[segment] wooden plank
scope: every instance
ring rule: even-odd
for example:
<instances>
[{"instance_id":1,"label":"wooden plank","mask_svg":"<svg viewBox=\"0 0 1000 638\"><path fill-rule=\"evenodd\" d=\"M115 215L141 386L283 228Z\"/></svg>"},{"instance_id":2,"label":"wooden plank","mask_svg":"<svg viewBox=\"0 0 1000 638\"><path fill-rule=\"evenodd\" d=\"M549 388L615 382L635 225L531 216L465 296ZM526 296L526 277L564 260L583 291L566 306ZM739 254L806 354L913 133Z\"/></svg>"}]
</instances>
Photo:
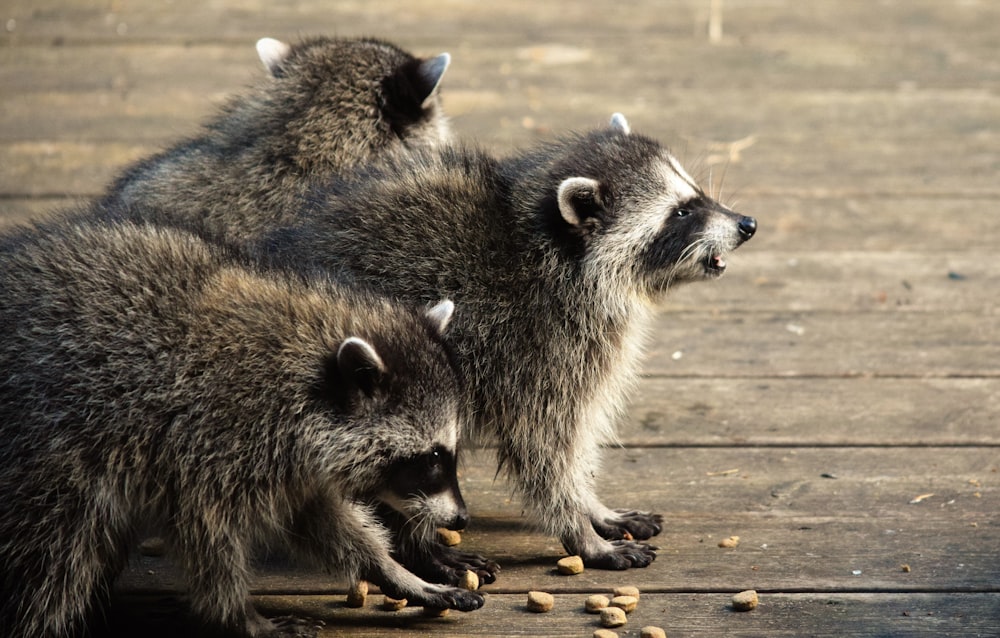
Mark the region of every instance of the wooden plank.
<instances>
[{"instance_id":1,"label":"wooden plank","mask_svg":"<svg viewBox=\"0 0 1000 638\"><path fill-rule=\"evenodd\" d=\"M706 313L682 312L663 313L653 329L654 340L644 370L649 375L719 378L735 377L740 378L821 376L946 377L991 377L1000 374L1000 326L993 316L969 313L930 312L926 313L886 312L763 312Z\"/></svg>"},{"instance_id":2,"label":"wooden plank","mask_svg":"<svg viewBox=\"0 0 1000 638\"><path fill-rule=\"evenodd\" d=\"M995 422L1000 410L1000 379L835 379L778 379L646 378L641 382L619 433L624 444L630 446L936 446L1000 445L1000 433Z\"/></svg>"},{"instance_id":3,"label":"wooden plank","mask_svg":"<svg viewBox=\"0 0 1000 638\"><path fill-rule=\"evenodd\" d=\"M927 594L760 594L760 606L753 612L740 614L731 611L728 592L708 594L666 594L644 593L620 635L638 635L638 628L650 625L662 627L670 637L700 636L755 637L763 636L810 636L835 638L864 635L907 637L977 637L997 635L1000 630L1000 595L993 593L967 595ZM446 618L425 619L417 608L397 612L378 611L375 600L359 610L345 608L342 596L255 596L254 603L268 616L292 615L321 619L327 624L319 636L352 636L431 635L443 637L484 636L559 636L580 638L599 628L596 617L582 612L584 596L573 594L556 595L554 611L544 614L527 613L523 595L489 594L485 608L469 614L450 613ZM130 596L117 599L112 616L117 637L198 636L198 624L184 620L185 607L180 601L155 597Z\"/></svg>"},{"instance_id":4,"label":"wooden plank","mask_svg":"<svg viewBox=\"0 0 1000 638\"><path fill-rule=\"evenodd\" d=\"M523 515L523 507L503 480L494 481L494 461L487 450L470 453L461 470L462 489L474 518L461 547L488 555L502 565L501 577L487 591L512 593L539 587L553 592L602 591L619 584L634 584L644 591L677 592L737 590L753 587L769 591L858 592L998 591L996 546L1000 546L998 510L1000 459L995 448L633 448L606 452L606 469L598 478L599 493L611 507L645 507L665 514L665 530L654 542L661 548L658 559L649 568L618 573L592 569L571 578L556 575L554 562L564 554L558 540L533 531ZM343 591L343 582L301 567L292 569L280 561L264 567L255 581L256 592L313 594ZM180 577L163 559L141 558L120 580L124 591L172 591L180 588ZM716 547L718 541L733 534L742 537L736 550Z\"/></svg>"}]
</instances>

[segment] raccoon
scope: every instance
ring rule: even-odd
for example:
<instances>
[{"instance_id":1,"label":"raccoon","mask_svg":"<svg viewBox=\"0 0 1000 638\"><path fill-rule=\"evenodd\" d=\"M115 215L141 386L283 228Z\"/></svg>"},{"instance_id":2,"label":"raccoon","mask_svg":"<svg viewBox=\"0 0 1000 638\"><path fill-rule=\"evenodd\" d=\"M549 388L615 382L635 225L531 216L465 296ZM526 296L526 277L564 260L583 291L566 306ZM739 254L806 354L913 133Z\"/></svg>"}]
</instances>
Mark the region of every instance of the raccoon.
<instances>
[{"instance_id":1,"label":"raccoon","mask_svg":"<svg viewBox=\"0 0 1000 638\"><path fill-rule=\"evenodd\" d=\"M485 603L481 594L423 581L392 559L388 533L375 518L374 504L385 504L426 528L464 528L469 517L457 483L455 449L459 431L460 376L443 335L455 308L450 300L419 311L319 279L260 269L235 251L207 243L186 232L129 223L77 223L25 229L0 240L0 320L6 332L0 352L0 634L17 638L55 638L83 632L125 563L139 528L159 531L186 575L193 611L215 629L250 638L309 633L308 621L270 622L253 609L248 599L249 559L255 550L280 543L293 555L326 569L379 584L384 592L417 605L472 611Z\"/></svg>"},{"instance_id":2,"label":"raccoon","mask_svg":"<svg viewBox=\"0 0 1000 638\"><path fill-rule=\"evenodd\" d=\"M547 530L559 537L568 553L581 555L587 566L608 569L648 566L656 549L642 542L661 531L662 517L651 513L607 508L594 493L602 446L616 442L615 427L637 378L640 360L658 301L676 284L720 277L726 269L726 255L754 235L757 222L714 201L657 141L631 132L624 117L615 113L610 126L584 135L570 136L500 161L477 149L454 147L369 169L359 179L334 181L314 195L295 226L272 233L266 242L274 254L307 259L332 271L345 271L360 285L402 299L423 303L445 294L466 310L453 326L453 339L467 380L468 434L489 439L498 446L498 461ZM421 555L405 557L404 564L420 566L428 562L447 572L449 557L429 556L426 543Z\"/></svg>"},{"instance_id":3,"label":"raccoon","mask_svg":"<svg viewBox=\"0 0 1000 638\"><path fill-rule=\"evenodd\" d=\"M450 137L450 128L443 113L437 89L451 58L447 53L421 60L389 43L373 39L335 39L319 37L292 46L267 37L257 42L257 51L269 74L267 78L241 95L235 96L204 128L203 132L129 168L114 182L101 202L106 206L122 205L151 221L193 230L206 237L249 238L280 224L284 210L293 209L313 178L339 172L372 158L409 149L438 146Z\"/></svg>"}]
</instances>

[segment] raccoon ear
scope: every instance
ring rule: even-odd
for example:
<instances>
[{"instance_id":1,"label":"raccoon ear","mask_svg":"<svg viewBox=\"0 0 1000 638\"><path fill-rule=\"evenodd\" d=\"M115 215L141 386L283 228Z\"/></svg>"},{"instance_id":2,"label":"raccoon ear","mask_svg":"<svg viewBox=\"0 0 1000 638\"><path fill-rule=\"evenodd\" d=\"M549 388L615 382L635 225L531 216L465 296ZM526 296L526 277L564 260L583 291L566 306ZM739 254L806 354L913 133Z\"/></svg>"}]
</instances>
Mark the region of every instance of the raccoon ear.
<instances>
[{"instance_id":1,"label":"raccoon ear","mask_svg":"<svg viewBox=\"0 0 1000 638\"><path fill-rule=\"evenodd\" d=\"M573 177L565 179L558 187L558 204L560 213L563 219L572 226L581 227L588 218L603 218L604 207L600 193L600 183L593 179L582 177Z\"/></svg>"},{"instance_id":2,"label":"raccoon ear","mask_svg":"<svg viewBox=\"0 0 1000 638\"><path fill-rule=\"evenodd\" d=\"M610 122L611 127L625 135L629 135L631 131L630 126L624 115L621 113L617 112L612 115Z\"/></svg>"},{"instance_id":3,"label":"raccoon ear","mask_svg":"<svg viewBox=\"0 0 1000 638\"><path fill-rule=\"evenodd\" d=\"M454 304L450 299L445 299L426 311L425 316L432 324L438 335L443 336L449 324L454 312Z\"/></svg>"},{"instance_id":4,"label":"raccoon ear","mask_svg":"<svg viewBox=\"0 0 1000 638\"><path fill-rule=\"evenodd\" d=\"M417 83L420 101L423 105L435 92L445 72L450 64L450 54L446 53L442 53L436 57L422 60L417 67L416 72L419 82Z\"/></svg>"},{"instance_id":5,"label":"raccoon ear","mask_svg":"<svg viewBox=\"0 0 1000 638\"><path fill-rule=\"evenodd\" d=\"M342 378L356 386L368 397L372 397L379 386L386 371L384 363L373 347L366 341L357 337L350 337L341 344L337 353L337 365Z\"/></svg>"},{"instance_id":6,"label":"raccoon ear","mask_svg":"<svg viewBox=\"0 0 1000 638\"><path fill-rule=\"evenodd\" d=\"M256 50L261 61L273 77L278 77L281 64L287 58L291 51L291 46L276 39L266 37L258 40L256 44Z\"/></svg>"}]
</instances>

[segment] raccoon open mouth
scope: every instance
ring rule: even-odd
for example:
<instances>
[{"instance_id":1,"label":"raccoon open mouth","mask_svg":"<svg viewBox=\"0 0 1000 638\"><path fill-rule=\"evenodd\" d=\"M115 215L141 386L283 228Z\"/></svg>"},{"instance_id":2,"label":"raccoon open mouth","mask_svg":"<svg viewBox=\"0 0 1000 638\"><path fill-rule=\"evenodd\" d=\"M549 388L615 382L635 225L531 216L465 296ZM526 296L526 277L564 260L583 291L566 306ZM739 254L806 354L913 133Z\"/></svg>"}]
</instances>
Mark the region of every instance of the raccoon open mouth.
<instances>
[{"instance_id":1,"label":"raccoon open mouth","mask_svg":"<svg viewBox=\"0 0 1000 638\"><path fill-rule=\"evenodd\" d=\"M727 265L726 261L722 255L711 255L705 260L704 267L707 275L712 276L720 276L725 272Z\"/></svg>"}]
</instances>

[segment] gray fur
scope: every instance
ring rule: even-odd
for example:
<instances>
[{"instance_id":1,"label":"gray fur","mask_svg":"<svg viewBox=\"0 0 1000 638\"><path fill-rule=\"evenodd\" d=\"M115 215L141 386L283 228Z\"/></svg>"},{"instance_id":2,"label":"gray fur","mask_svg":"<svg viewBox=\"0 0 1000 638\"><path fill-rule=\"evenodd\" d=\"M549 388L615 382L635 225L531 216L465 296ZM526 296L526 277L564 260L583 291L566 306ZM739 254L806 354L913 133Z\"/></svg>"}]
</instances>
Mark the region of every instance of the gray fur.
<instances>
[{"instance_id":1,"label":"gray fur","mask_svg":"<svg viewBox=\"0 0 1000 638\"><path fill-rule=\"evenodd\" d=\"M559 536L569 553L582 555L588 565L616 569L650 564L654 548L627 539L646 539L660 531L659 515L610 510L594 494L601 447L616 442L615 424L634 385L657 302L676 284L717 277L725 267L723 256L754 234L756 223L721 206L698 188L665 149L649 138L630 133L626 119L616 115L610 127L582 136L572 136L502 161L474 149L454 148L369 170L364 179L332 183L301 216L300 224L270 237L270 248L289 257L309 258L332 271L347 271L356 283L413 302L449 296L464 310L453 323L453 337L468 381L469 433L497 444L500 463L547 530Z\"/></svg>"},{"instance_id":2,"label":"gray fur","mask_svg":"<svg viewBox=\"0 0 1000 638\"><path fill-rule=\"evenodd\" d=\"M423 61L388 43L379 40L314 38L292 46L267 38L258 42L257 50L269 74L256 85L231 99L216 117L208 122L201 133L131 167L111 186L102 203L110 207L121 205L143 219L186 228L211 237L248 238L280 225L286 210L293 209L313 179L340 172L378 156L412 149L438 146L451 135L442 111L437 87L450 59L446 53Z\"/></svg>"},{"instance_id":3,"label":"gray fur","mask_svg":"<svg viewBox=\"0 0 1000 638\"><path fill-rule=\"evenodd\" d=\"M244 636L283 636L282 629L260 616L248 602L249 559L258 546L280 542L309 564L379 584L388 593L417 605L473 611L484 603L478 594L422 581L390 558L389 538L368 504L387 497L427 528L464 526L467 516L455 479L453 458L459 421L459 381L440 332L450 321L450 301L418 313L368 294L352 293L333 283L254 269L242 258L181 231L122 223L59 222L53 227L25 229L0 239L0 404L0 635L16 638L56 638L77 630L123 566L137 528L161 532L187 577L192 606L206 621ZM432 456L452 459L436 473L441 490L418 494Z\"/></svg>"}]
</instances>

